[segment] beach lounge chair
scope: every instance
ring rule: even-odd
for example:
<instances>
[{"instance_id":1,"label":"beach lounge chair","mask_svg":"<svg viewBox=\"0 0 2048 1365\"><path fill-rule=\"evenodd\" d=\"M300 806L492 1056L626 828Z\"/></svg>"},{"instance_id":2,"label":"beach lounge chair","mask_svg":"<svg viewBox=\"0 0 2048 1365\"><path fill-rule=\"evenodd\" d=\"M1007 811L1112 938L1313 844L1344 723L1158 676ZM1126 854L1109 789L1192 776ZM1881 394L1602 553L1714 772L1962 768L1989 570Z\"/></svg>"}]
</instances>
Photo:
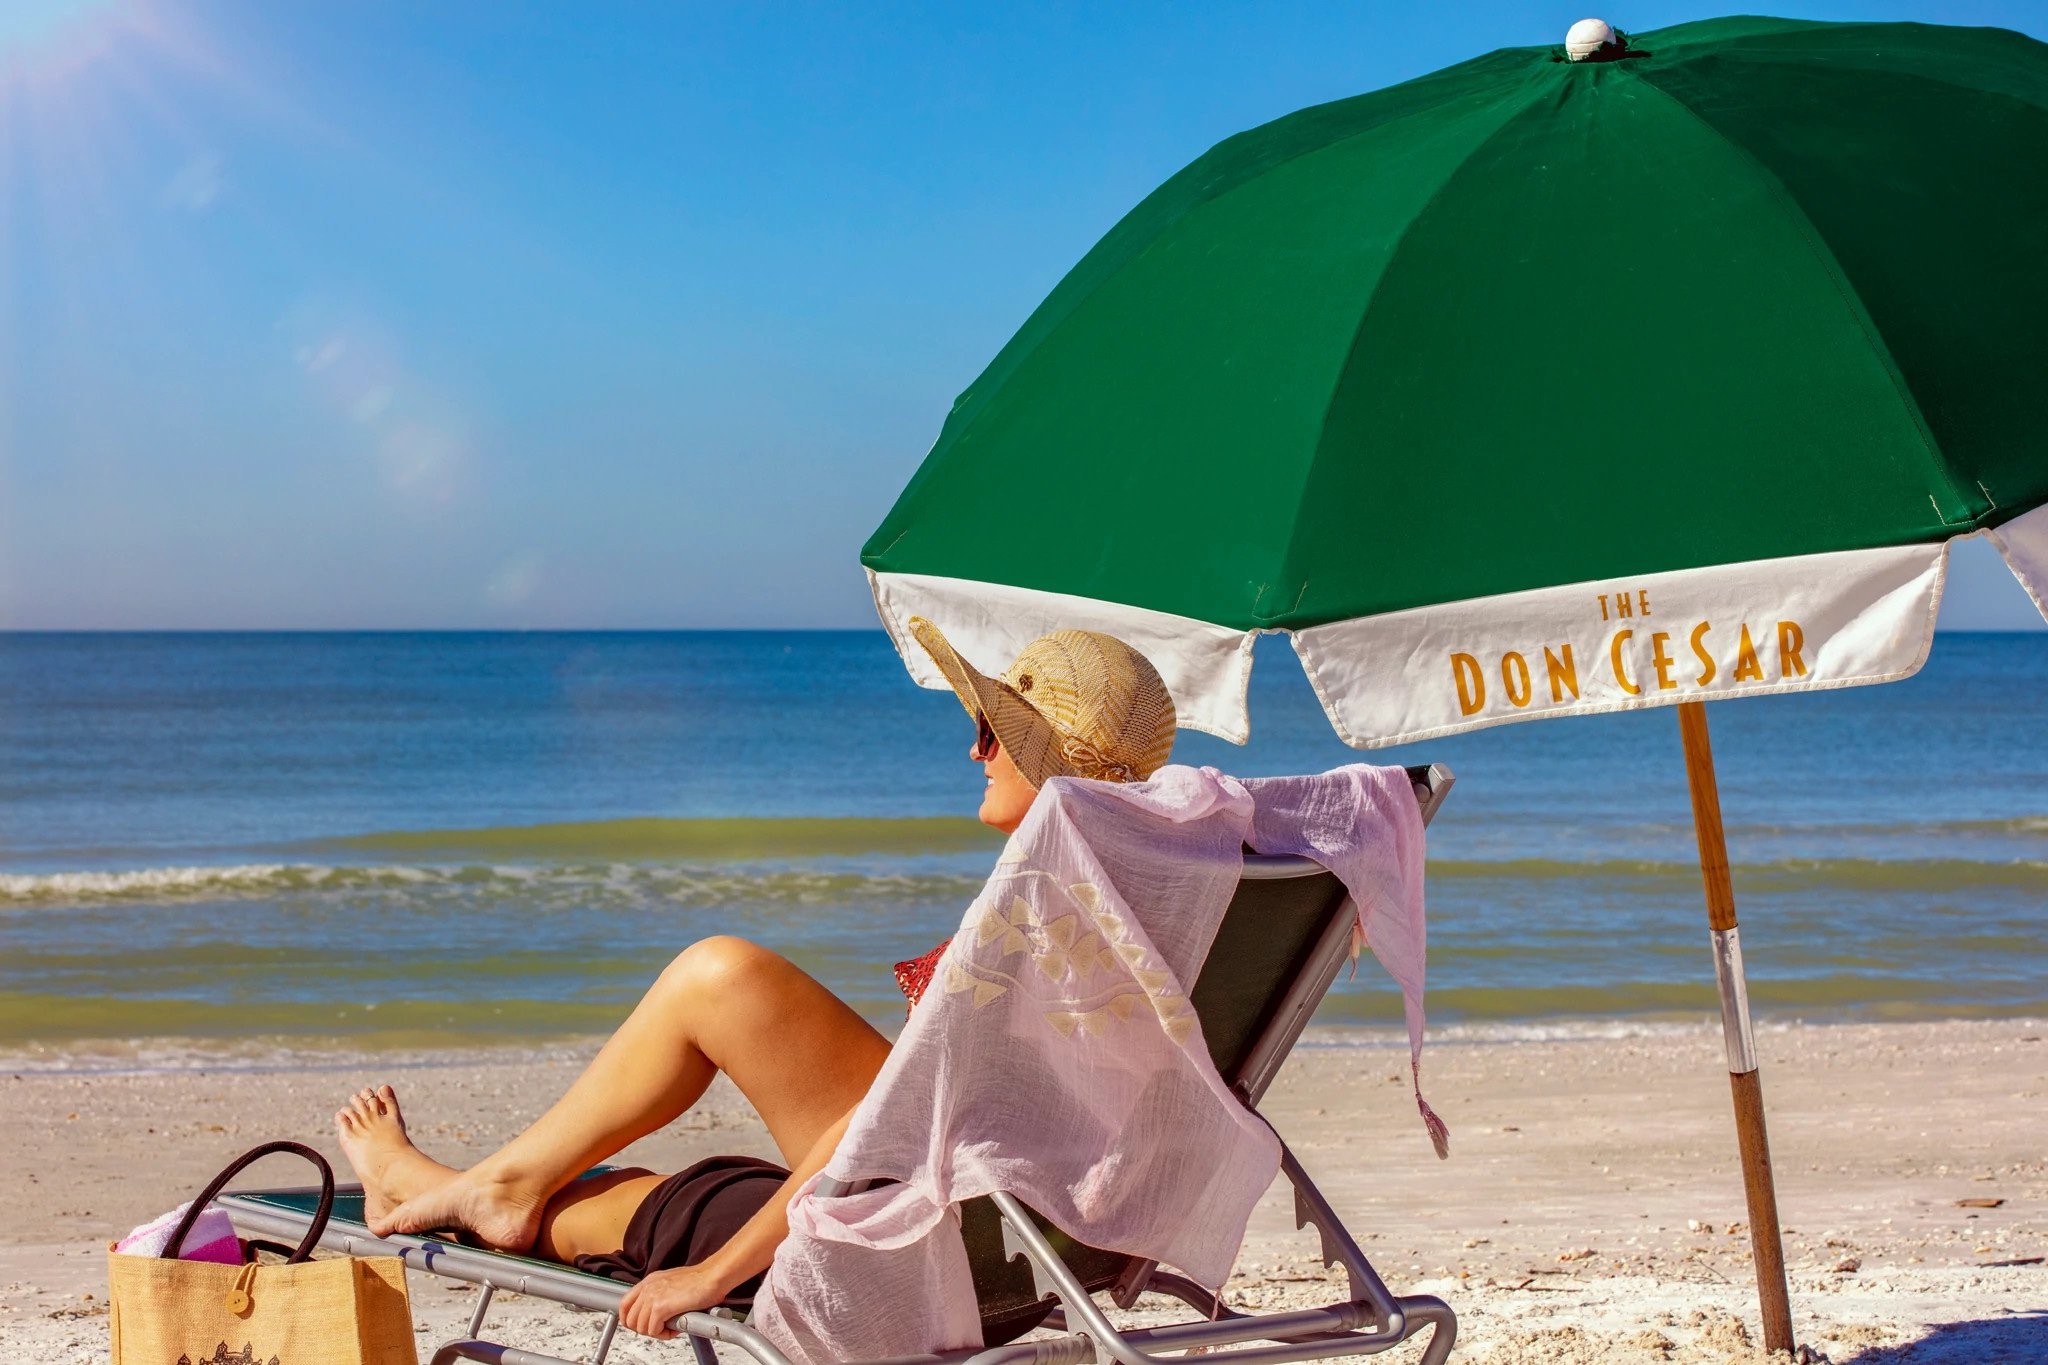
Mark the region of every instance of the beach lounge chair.
<instances>
[{"instance_id":1,"label":"beach lounge chair","mask_svg":"<svg viewBox=\"0 0 2048 1365\"><path fill-rule=\"evenodd\" d=\"M1394 1297L1283 1140L1282 1170L1294 1189L1297 1226L1315 1228L1324 1262L1348 1274L1349 1300L1309 1309L1260 1314L1233 1313L1193 1282L1147 1261L1078 1245L1005 1193L962 1204L962 1225L988 1345L878 1365L1155 1365L1196 1347L1211 1361L1264 1365L1381 1352L1431 1327L1423 1365L1442 1365L1455 1341L1455 1316L1434 1296ZM1353 913L1337 877L1307 860L1246 856L1244 875L1191 994L1211 1055L1226 1082L1253 1110L1349 957ZM344 1254L398 1256L416 1270L482 1287L466 1335L438 1348L433 1365L469 1360L501 1365L569 1365L558 1358L494 1343L483 1336L494 1294L502 1289L604 1314L589 1365L603 1365L618 1327L617 1307L628 1286L552 1262L480 1250L429 1236L376 1237L363 1225L360 1187L344 1187L319 1245ZM218 1199L245 1238L296 1241L308 1231L319 1197L316 1189L233 1192ZM762 1365L789 1365L774 1345L726 1310L685 1314L676 1324L701 1365L716 1365L714 1341L740 1348ZM1151 1327L1117 1327L1096 1294L1127 1310L1147 1292L1178 1298L1201 1316ZM1427 822L1453 782L1449 770L1438 765L1408 770ZM1050 1339L1015 1340L1037 1327L1051 1330Z\"/></svg>"}]
</instances>

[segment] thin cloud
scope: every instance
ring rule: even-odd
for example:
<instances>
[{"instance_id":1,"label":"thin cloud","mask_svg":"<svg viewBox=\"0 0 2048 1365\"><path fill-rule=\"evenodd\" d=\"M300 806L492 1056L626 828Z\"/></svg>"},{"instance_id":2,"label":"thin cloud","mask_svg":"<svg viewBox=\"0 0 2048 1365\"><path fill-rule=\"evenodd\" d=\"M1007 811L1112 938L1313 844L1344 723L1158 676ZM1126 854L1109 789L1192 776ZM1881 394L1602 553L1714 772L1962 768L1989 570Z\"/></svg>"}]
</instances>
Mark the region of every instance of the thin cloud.
<instances>
[{"instance_id":1,"label":"thin cloud","mask_svg":"<svg viewBox=\"0 0 2048 1365\"><path fill-rule=\"evenodd\" d=\"M185 163L165 186L160 201L167 207L194 214L204 213L212 207L225 188L225 160L218 152L207 151L194 156Z\"/></svg>"}]
</instances>

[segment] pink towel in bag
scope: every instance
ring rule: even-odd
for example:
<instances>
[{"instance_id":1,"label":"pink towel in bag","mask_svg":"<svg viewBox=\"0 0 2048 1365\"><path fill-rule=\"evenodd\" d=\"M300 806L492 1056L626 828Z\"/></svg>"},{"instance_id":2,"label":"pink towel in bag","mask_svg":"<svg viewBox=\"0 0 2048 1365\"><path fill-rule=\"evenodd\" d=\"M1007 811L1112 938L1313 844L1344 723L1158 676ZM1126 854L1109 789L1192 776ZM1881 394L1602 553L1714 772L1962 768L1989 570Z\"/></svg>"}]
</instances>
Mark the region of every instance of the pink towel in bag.
<instances>
[{"instance_id":1,"label":"pink towel in bag","mask_svg":"<svg viewBox=\"0 0 2048 1365\"><path fill-rule=\"evenodd\" d=\"M183 1244L178 1259L238 1265L243 1263L242 1249L228 1214L216 1207L207 1207L199 1216ZM189 1206L188 1202L133 1230L119 1241L115 1249L118 1253L160 1258Z\"/></svg>"}]
</instances>

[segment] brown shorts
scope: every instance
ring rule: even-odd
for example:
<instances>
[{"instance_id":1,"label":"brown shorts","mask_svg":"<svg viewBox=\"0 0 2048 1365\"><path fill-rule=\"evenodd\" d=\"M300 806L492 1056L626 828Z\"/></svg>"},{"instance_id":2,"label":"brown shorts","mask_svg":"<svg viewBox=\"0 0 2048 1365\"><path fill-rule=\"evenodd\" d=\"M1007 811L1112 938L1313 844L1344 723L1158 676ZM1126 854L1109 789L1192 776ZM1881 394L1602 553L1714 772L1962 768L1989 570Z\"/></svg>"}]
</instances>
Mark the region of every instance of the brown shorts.
<instances>
[{"instance_id":1,"label":"brown shorts","mask_svg":"<svg viewBox=\"0 0 2048 1365\"><path fill-rule=\"evenodd\" d=\"M633 1284L651 1272L698 1263L729 1241L749 1219L771 1200L791 1173L785 1168L763 1160L741 1156L715 1156L699 1162L662 1182L644 1199L630 1219L621 1249L610 1254L578 1256L577 1269ZM741 1284L724 1302L727 1307L749 1309L761 1279L758 1275Z\"/></svg>"}]
</instances>

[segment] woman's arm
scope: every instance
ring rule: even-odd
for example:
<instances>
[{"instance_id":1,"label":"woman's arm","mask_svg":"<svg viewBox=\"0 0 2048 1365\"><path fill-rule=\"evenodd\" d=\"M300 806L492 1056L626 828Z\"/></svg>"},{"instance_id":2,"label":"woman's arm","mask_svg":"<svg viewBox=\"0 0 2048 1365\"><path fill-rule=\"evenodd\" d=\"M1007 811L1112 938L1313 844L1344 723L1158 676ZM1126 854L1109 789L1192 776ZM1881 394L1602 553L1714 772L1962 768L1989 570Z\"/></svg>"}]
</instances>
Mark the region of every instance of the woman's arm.
<instances>
[{"instance_id":1,"label":"woman's arm","mask_svg":"<svg viewBox=\"0 0 2048 1365\"><path fill-rule=\"evenodd\" d=\"M621 1301L620 1320L631 1330L664 1340L678 1335L666 1327L678 1314L714 1307L743 1282L768 1268L777 1247L788 1234L787 1209L796 1191L825 1166L847 1129L854 1110L850 1110L823 1131L770 1200L722 1247L697 1264L654 1272L641 1280Z\"/></svg>"}]
</instances>

